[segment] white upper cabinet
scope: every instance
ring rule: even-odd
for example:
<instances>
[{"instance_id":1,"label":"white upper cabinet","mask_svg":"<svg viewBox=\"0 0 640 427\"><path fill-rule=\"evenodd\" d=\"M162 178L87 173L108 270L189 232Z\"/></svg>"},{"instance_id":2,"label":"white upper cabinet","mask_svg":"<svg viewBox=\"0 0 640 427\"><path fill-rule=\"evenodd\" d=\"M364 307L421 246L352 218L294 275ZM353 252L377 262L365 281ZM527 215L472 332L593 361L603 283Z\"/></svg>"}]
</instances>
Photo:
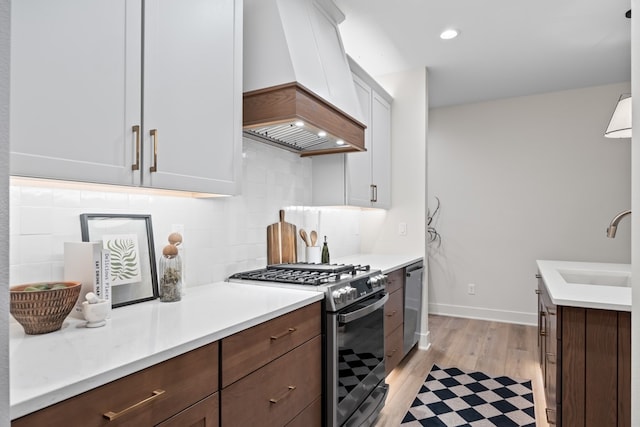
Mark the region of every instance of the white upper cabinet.
<instances>
[{"instance_id":1,"label":"white upper cabinet","mask_svg":"<svg viewBox=\"0 0 640 427\"><path fill-rule=\"evenodd\" d=\"M241 167L241 105L242 82L241 37L233 37L242 31L242 7L232 0L145 0L144 91L143 123L145 131L143 137L144 152L143 185L151 187L231 194L235 193L236 175Z\"/></svg>"},{"instance_id":2,"label":"white upper cabinet","mask_svg":"<svg viewBox=\"0 0 640 427\"><path fill-rule=\"evenodd\" d=\"M370 207L387 209L391 207L391 97L369 76L355 62L351 61L356 93L366 125L365 136L366 152L320 156L313 158L313 204L318 206L329 205L347 205L361 207Z\"/></svg>"},{"instance_id":3,"label":"white upper cabinet","mask_svg":"<svg viewBox=\"0 0 640 427\"><path fill-rule=\"evenodd\" d=\"M221 194L236 194L241 165L242 23L242 0L146 0L143 9L141 0L22 0L12 4L11 160L11 174L15 175Z\"/></svg>"},{"instance_id":4,"label":"white upper cabinet","mask_svg":"<svg viewBox=\"0 0 640 427\"><path fill-rule=\"evenodd\" d=\"M140 31L141 11L139 2L104 0L89 1L81 0L21 0L12 3L11 54L10 134L11 147L10 170L12 175L119 184L136 184L139 179L132 171L135 136L131 127L140 125L141 81L141 35Z\"/></svg>"}]
</instances>

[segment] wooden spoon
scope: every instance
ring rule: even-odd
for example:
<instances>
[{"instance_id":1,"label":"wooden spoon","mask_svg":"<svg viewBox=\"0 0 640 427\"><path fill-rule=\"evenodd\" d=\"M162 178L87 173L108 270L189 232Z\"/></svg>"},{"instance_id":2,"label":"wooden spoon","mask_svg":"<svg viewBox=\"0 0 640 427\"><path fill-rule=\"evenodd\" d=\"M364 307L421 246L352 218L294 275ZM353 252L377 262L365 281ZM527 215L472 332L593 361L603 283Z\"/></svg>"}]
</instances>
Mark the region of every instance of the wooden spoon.
<instances>
[{"instance_id":1,"label":"wooden spoon","mask_svg":"<svg viewBox=\"0 0 640 427\"><path fill-rule=\"evenodd\" d=\"M306 246L310 246L307 235L306 231L304 229L300 229L299 233L300 235L300 236L305 243Z\"/></svg>"},{"instance_id":2,"label":"wooden spoon","mask_svg":"<svg viewBox=\"0 0 640 427\"><path fill-rule=\"evenodd\" d=\"M313 229L310 233L310 240L311 246L315 247L316 246L317 238L317 232L314 230Z\"/></svg>"}]
</instances>

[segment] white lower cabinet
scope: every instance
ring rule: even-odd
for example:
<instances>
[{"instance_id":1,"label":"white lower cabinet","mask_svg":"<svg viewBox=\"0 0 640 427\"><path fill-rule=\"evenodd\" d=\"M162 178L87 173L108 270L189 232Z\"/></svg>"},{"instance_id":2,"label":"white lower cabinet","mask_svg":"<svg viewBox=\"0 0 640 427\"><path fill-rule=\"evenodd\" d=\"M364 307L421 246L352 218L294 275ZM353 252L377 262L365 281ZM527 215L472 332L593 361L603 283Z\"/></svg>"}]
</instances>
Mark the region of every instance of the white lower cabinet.
<instances>
[{"instance_id":1,"label":"white lower cabinet","mask_svg":"<svg viewBox=\"0 0 640 427\"><path fill-rule=\"evenodd\" d=\"M314 205L345 205L361 207L370 207L387 209L391 207L391 106L392 98L369 76L354 62L350 60L357 96L360 103L366 126L365 135L366 152L318 156L313 158L313 192L312 199Z\"/></svg>"},{"instance_id":2,"label":"white lower cabinet","mask_svg":"<svg viewBox=\"0 0 640 427\"><path fill-rule=\"evenodd\" d=\"M22 0L12 3L10 171L11 175L110 184L139 186L207 193L235 194L241 167L241 69L242 0L146 0L143 5L142 0Z\"/></svg>"}]
</instances>

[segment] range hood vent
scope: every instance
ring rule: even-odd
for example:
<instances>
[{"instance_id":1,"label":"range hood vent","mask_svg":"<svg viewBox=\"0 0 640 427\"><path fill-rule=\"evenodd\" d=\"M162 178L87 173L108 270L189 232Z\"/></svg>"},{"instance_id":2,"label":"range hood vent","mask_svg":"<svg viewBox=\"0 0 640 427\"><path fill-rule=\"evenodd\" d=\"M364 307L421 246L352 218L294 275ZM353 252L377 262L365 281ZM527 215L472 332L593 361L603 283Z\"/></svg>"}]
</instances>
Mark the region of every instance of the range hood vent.
<instances>
[{"instance_id":1,"label":"range hood vent","mask_svg":"<svg viewBox=\"0 0 640 427\"><path fill-rule=\"evenodd\" d=\"M365 128L352 77L338 30L338 23L345 19L332 0L244 0L244 26L243 127L245 136L307 156L311 155L365 151L364 140Z\"/></svg>"}]
</instances>

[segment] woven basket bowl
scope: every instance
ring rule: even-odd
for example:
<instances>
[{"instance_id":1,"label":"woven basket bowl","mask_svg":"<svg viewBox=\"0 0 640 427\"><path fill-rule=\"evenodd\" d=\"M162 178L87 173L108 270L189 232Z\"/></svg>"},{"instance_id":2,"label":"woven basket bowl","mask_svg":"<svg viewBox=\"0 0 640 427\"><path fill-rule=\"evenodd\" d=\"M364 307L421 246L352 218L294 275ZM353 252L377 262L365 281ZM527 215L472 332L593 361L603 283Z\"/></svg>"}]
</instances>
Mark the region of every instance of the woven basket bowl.
<instances>
[{"instance_id":1,"label":"woven basket bowl","mask_svg":"<svg viewBox=\"0 0 640 427\"><path fill-rule=\"evenodd\" d=\"M60 329L64 320L72 310L80 294L81 288L80 282L54 282L66 285L65 289L60 289L36 291L23 291L28 287L37 284L26 284L10 287L10 312L17 321L23 326L25 333L31 335L49 333Z\"/></svg>"}]
</instances>

